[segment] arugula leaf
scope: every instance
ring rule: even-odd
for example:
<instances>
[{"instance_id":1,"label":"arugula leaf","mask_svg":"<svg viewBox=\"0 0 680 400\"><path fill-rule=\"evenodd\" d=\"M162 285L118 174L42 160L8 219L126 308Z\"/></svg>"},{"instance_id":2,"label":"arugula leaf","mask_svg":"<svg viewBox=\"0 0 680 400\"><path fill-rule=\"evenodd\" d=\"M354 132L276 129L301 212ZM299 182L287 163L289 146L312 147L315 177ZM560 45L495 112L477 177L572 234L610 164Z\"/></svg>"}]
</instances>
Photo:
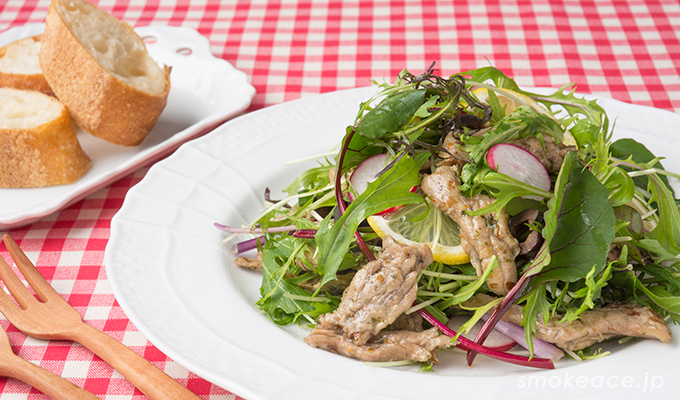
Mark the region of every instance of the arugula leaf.
<instances>
[{"instance_id":1,"label":"arugula leaf","mask_svg":"<svg viewBox=\"0 0 680 400\"><path fill-rule=\"evenodd\" d=\"M367 189L356 199L349 206L343 215L331 226L331 214L322 221L315 236L319 248L318 257L318 263L319 271L324 275L320 286L327 282L336 278L336 272L342 259L349 249L356 231L360 223L369 216L391 207L408 204L413 204L424 201L423 197L409 192L410 188L420 183L418 172L420 168L428 158L429 154L423 154L415 159L405 155L400 159L387 171L374 181L368 184Z\"/></svg>"}]
</instances>

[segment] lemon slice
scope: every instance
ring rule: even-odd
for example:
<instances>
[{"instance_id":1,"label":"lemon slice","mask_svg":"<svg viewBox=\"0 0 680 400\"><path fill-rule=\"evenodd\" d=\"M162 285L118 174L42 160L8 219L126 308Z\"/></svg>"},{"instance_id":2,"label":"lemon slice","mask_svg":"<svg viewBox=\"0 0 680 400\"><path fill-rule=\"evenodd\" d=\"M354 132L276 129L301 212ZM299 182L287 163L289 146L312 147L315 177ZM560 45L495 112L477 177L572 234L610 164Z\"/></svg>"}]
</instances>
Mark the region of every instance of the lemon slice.
<instances>
[{"instance_id":1,"label":"lemon slice","mask_svg":"<svg viewBox=\"0 0 680 400\"><path fill-rule=\"evenodd\" d=\"M521 105L526 104L537 112L549 116L557 121L553 114L545 107L540 104L533 99L521 93L516 92L509 89L499 89L499 91L507 93L507 96L495 90L495 92L501 106L506 106L506 115L512 112ZM472 91L482 103L487 103L489 97L487 88L478 88ZM563 139L563 144L567 146L576 146L576 142L571 133L566 129Z\"/></svg>"},{"instance_id":2,"label":"lemon slice","mask_svg":"<svg viewBox=\"0 0 680 400\"><path fill-rule=\"evenodd\" d=\"M431 249L434 261L450 265L469 263L470 257L462 250L459 226L445 214L429 203L420 203L415 205L406 205L394 213L387 215L372 215L366 220L379 237L390 236L397 242L406 245L427 244ZM427 212L427 214L423 219L423 214Z\"/></svg>"}]
</instances>

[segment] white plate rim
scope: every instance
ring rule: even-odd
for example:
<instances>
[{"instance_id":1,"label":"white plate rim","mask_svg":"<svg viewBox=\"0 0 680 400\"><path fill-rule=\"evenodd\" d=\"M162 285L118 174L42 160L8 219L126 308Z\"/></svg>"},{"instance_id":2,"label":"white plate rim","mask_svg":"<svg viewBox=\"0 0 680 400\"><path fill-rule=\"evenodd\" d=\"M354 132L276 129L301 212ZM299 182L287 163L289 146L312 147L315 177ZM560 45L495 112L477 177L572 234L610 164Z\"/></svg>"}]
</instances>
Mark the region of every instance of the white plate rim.
<instances>
[{"instance_id":1,"label":"white plate rim","mask_svg":"<svg viewBox=\"0 0 680 400\"><path fill-rule=\"evenodd\" d=\"M189 211L190 216L204 218L203 225L195 225L180 217L186 198L155 193L165 179L181 181L201 175L201 171L180 176L183 164L197 154L205 158L206 149L223 141L245 139L239 132L249 126L256 127L267 118L293 115L313 109L330 118L339 109L352 118L360 103L374 92L374 88L358 88L288 102L239 117L223 125L208 135L183 145L174 155L153 166L146 177L130 191L121 209L113 219L110 239L105 252L106 271L116 298L132 322L151 342L173 359L208 380L248 399L315 398L321 390L328 399L361 398L437 398L448 393L453 386L457 395L474 395L481 398L493 398L502 394L507 398L523 398L549 394L554 398L602 398L613 394L618 398L645 398L678 389L678 385L669 377L680 368L662 362L662 368L643 359L648 352L674 354L679 351L676 339L669 346L645 340L604 359L549 371L511 370L506 376L448 376L369 367L335 355L301 346L299 338L285 330L278 329L251 305L247 304L234 285L234 292L226 295L254 327L270 327L271 333L248 332L253 341L275 340L281 343L279 350L263 357L251 343L230 341L231 332L217 333L203 326L200 317L191 314L181 302L187 300L180 295L154 300L148 292L152 282L139 285L139 280L153 280L153 286L173 285L170 275L178 274L189 279L198 279L169 269L172 257L161 250L177 252L176 246L196 246L196 250L213 251L211 255L197 254L198 261L219 262L227 280L234 274L231 256L226 255L219 243L222 235L205 223L221 216L207 205L200 213ZM642 126L656 128L671 120L680 123L680 115L600 97L599 103L608 110L614 110L610 117L616 120L623 137ZM580 377L600 376L603 366L611 372L602 378L631 377L639 386L631 390L620 382L617 387L595 387L592 380L584 392L570 387L558 392L547 384L557 378L567 386L570 372ZM177 217L171 222L156 223L145 214L145 203L167 206ZM294 358L290 348L295 348L304 360L318 364L315 368L332 368L336 379L314 376L313 368ZM650 376L666 378L664 387L652 394L639 389L642 381ZM675 137L656 132L654 136L672 149L680 149L679 132ZM228 153L209 162L217 164L229 164L229 171L243 159ZM141 255L139 239L151 241L143 245L162 252ZM625 375L624 367L632 358L636 360L638 369ZM544 387L525 387L531 382L523 379L543 379ZM633 116L641 112L650 117L648 122L636 121ZM271 375L268 379L247 374L258 370ZM219 197L219 193L204 187L207 197ZM182 321L186 328L166 325L176 320ZM347 389L343 382L354 382L355 388ZM223 362L210 358L218 356L211 351L223 356ZM146 228L154 238L144 237ZM232 329L244 329L238 322ZM184 337L189 343L183 343L178 337ZM225 207L232 205L225 198ZM167 329L176 331L168 335Z\"/></svg>"}]
</instances>

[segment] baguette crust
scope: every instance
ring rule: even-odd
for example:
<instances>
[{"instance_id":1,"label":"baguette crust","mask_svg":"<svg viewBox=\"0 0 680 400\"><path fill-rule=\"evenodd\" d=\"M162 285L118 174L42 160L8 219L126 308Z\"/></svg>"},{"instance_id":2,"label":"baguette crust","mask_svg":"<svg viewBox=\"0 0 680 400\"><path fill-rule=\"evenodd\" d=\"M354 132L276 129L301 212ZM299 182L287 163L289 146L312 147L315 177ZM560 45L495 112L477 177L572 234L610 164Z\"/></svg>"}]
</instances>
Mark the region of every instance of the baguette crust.
<instances>
[{"instance_id":1,"label":"baguette crust","mask_svg":"<svg viewBox=\"0 0 680 400\"><path fill-rule=\"evenodd\" d=\"M5 88L0 90L0 100L5 104L7 98L17 95L10 92L25 92L29 95L18 93L19 96L29 96L38 95L46 97L50 108L57 108L51 115L55 117L47 122L30 123L25 120L12 121L0 120L0 187L13 188L40 187L73 183L85 174L91 166L91 161L81 148L74 128L66 108L54 98L40 93ZM26 101L36 103L35 98L25 97ZM44 111L40 109L35 112Z\"/></svg>"},{"instance_id":2,"label":"baguette crust","mask_svg":"<svg viewBox=\"0 0 680 400\"><path fill-rule=\"evenodd\" d=\"M39 91L48 95L54 95L42 72L36 73L23 73L13 72L0 67L0 87L6 87L20 89ZM13 48L24 46L29 49L36 42L41 43L41 35L37 35L32 37L19 40L8 45L0 49L0 59L4 59L8 62L14 62L9 60ZM26 54L25 57L36 57L38 55Z\"/></svg>"},{"instance_id":3,"label":"baguette crust","mask_svg":"<svg viewBox=\"0 0 680 400\"><path fill-rule=\"evenodd\" d=\"M107 71L83 46L71 31L58 11L57 0L53 0L48 11L45 30L43 34L40 61L44 74L53 91L64 104L76 123L84 130L95 136L115 144L127 146L138 146L150 132L157 121L166 104L170 86L169 76L170 68L165 66L165 90L160 94L151 94L138 89L120 79ZM127 23L116 21L125 27L126 32L141 40Z\"/></svg>"}]
</instances>

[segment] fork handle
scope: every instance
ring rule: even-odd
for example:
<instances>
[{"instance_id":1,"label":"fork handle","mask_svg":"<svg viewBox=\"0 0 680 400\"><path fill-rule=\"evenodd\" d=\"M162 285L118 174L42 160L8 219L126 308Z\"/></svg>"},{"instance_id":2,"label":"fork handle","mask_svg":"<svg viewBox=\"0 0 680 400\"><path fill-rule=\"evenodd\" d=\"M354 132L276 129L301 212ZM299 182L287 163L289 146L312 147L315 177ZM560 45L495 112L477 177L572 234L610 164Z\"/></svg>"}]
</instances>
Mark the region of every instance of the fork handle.
<instances>
[{"instance_id":1,"label":"fork handle","mask_svg":"<svg viewBox=\"0 0 680 400\"><path fill-rule=\"evenodd\" d=\"M73 335L70 339L80 343L105 361L121 374L151 400L199 400L200 398L171 377L132 350L110 336L83 322L74 328Z\"/></svg>"},{"instance_id":2,"label":"fork handle","mask_svg":"<svg viewBox=\"0 0 680 400\"><path fill-rule=\"evenodd\" d=\"M6 359L3 368L2 375L10 376L29 384L55 400L100 400L102 399L80 387L65 379L18 356L10 356L10 358Z\"/></svg>"}]
</instances>

